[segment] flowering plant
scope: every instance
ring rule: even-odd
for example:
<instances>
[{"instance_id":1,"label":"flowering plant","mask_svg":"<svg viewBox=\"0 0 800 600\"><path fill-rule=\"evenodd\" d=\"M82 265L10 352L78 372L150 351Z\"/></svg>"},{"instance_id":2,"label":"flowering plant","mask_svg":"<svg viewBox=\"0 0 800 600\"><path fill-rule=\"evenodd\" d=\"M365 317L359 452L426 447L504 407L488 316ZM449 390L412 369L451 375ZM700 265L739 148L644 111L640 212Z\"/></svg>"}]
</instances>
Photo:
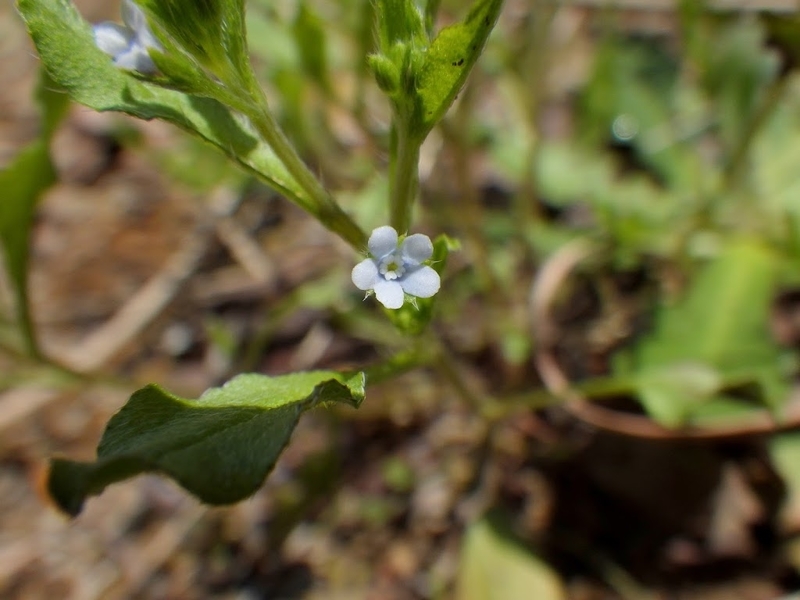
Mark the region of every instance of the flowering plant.
<instances>
[{"instance_id":1,"label":"flowering plant","mask_svg":"<svg viewBox=\"0 0 800 600\"><path fill-rule=\"evenodd\" d=\"M399 245L397 232L391 226L383 226L373 231L368 242L369 251L372 256L362 261L353 268L352 275L353 282L359 289L370 292L374 292L377 298L387 309L399 309L403 304L405 295L422 298L431 298L440 288L440 276L432 267L422 264L433 255L433 246L429 237L422 234L415 234L406 238Z\"/></svg>"},{"instance_id":2,"label":"flowering plant","mask_svg":"<svg viewBox=\"0 0 800 600\"><path fill-rule=\"evenodd\" d=\"M70 99L93 109L164 121L182 130L180 152L119 135L125 157L143 147L139 157L180 186L199 192L202 231L214 234L259 282L280 274L278 291L250 301L266 310L264 318L247 311L247 326L208 309L202 333L208 355L200 397L184 398L153 384L137 389L107 424L93 461L53 458L44 478L47 493L71 516L107 486L148 471L168 476L206 504L236 503L259 490L305 412L321 406L348 420L369 394L376 412L356 419L395 418L417 439L449 438L459 462L436 461L461 500L443 519L468 520L488 505L510 503L527 513L541 483L522 472L551 461L568 470L579 453L584 478L626 469L613 459L611 471L591 449L633 438L754 438L757 462L764 460L764 435L800 426L790 390L797 382L800 233L796 173L800 103L792 83L800 61L800 21L792 17L726 12L682 2L668 34L632 40L626 19L621 35L597 36L592 8L557 2L519 2L499 22L502 0L471 0L469 8L436 0L123 0L120 18L92 25L68 0L16 0L44 67L36 97L41 108L41 133L0 171L0 244L6 267L0 291L0 384L46 373L83 390L109 362L86 350L83 361L39 345L27 295L31 233L36 222L36 203L60 175L48 150ZM267 260L253 236L272 236L253 218L235 241L230 233L264 196L262 183L324 227L325 245L289 218L280 225L289 242L273 245L290 260ZM468 573L505 573L510 560L526 582L531 561L515 562L517 544L500 544L488 519L463 536ZM390 468L379 485L406 493L410 505L447 504L437 486L409 488ZM791 434L771 450L791 487L800 438ZM248 206L218 221L217 193ZM318 265L295 253L295 244L323 248ZM303 313L304 338L284 361L285 339L298 340L297 313ZM292 452L272 481L277 488L297 463ZM499 587L465 579L464 590L490 594ZM520 598L549 597L527 582L517 590ZM496 466L514 462L513 476L498 484ZM425 436L406 424L424 410ZM631 489L640 490L640 462L634 462ZM412 370L398 386L379 383ZM117 314L129 317L138 293ZM413 466L435 462L414 452ZM326 451L326 459L362 465ZM387 453L398 447L374 435ZM503 35L486 41L498 21Z\"/></svg>"},{"instance_id":3,"label":"flowering plant","mask_svg":"<svg viewBox=\"0 0 800 600\"><path fill-rule=\"evenodd\" d=\"M371 254L352 269L352 281L358 289L374 293L400 331L420 335L429 324L447 253L454 245L443 235L434 242L424 234L407 235L417 194L418 162L421 143L450 106L477 60L498 17L503 0L476 0L465 20L432 35L430 24L412 0L395 0L377 3L378 48L368 57L377 81L389 98L394 113L390 151L390 191L388 199L390 225L376 228L369 237L306 165L275 119L249 60L245 31L244 0L207 0L200 5L191 0L122 0L122 24L106 22L89 27L72 5L58 0L19 0L19 8L47 70L74 100L96 109L122 111L141 118L156 118L171 122L216 146L234 161L292 201L359 252ZM320 403L343 402L357 407L364 396L365 374L318 371L280 376L242 375L192 401L179 398L153 385L138 391L110 422L93 463L53 460L47 488L63 509L75 515L88 495L99 493L108 484L148 470L168 474L206 503L229 503L251 495L274 464L302 412ZM403 371L415 362L404 356L388 363L388 371ZM264 438L264 431L270 432L268 445L256 457L249 446ZM181 430L204 442L187 445ZM154 441L151 431L163 432Z\"/></svg>"}]
</instances>

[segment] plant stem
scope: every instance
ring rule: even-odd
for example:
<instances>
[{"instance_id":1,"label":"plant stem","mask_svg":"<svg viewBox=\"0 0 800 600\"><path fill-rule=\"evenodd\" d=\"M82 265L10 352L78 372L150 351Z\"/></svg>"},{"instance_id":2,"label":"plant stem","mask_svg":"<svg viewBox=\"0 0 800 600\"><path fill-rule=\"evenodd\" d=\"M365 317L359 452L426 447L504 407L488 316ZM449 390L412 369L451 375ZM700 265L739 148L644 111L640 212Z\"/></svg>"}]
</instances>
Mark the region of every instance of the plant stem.
<instances>
[{"instance_id":1,"label":"plant stem","mask_svg":"<svg viewBox=\"0 0 800 600\"><path fill-rule=\"evenodd\" d=\"M411 212L418 188L418 166L421 142L410 135L409 128L406 123L398 119L395 123L392 133L392 152L390 162L390 198L391 224L401 235L408 232L411 221Z\"/></svg>"},{"instance_id":2,"label":"plant stem","mask_svg":"<svg viewBox=\"0 0 800 600\"><path fill-rule=\"evenodd\" d=\"M365 369L367 382L370 385L382 382L405 373L419 367L427 365L433 360L434 356L430 349L420 345L415 345L414 347L400 352L386 360L370 366Z\"/></svg>"},{"instance_id":3,"label":"plant stem","mask_svg":"<svg viewBox=\"0 0 800 600\"><path fill-rule=\"evenodd\" d=\"M255 109L246 112L258 132L272 149L299 185L308 195L308 201L301 204L302 208L319 220L325 227L337 234L359 252L367 247L367 237L363 230L347 215L301 159L266 106L266 102L264 98Z\"/></svg>"}]
</instances>

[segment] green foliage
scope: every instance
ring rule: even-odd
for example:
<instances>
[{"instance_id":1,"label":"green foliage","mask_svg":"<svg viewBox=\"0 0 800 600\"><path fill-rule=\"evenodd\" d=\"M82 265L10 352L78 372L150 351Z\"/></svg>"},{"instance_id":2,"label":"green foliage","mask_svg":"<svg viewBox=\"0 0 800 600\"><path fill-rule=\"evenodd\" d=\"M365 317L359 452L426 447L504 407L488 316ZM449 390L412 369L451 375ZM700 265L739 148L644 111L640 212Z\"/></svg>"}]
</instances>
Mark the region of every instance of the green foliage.
<instances>
[{"instance_id":1,"label":"green foliage","mask_svg":"<svg viewBox=\"0 0 800 600\"><path fill-rule=\"evenodd\" d=\"M729 244L716 259L695 277L684 297L674 305L661 307L656 317L655 330L636 345L631 355L623 354L615 360L615 375L632 378L641 401L650 415L667 426L677 426L686 422L702 404L717 399L731 400L730 392L735 388L754 387L757 402L776 408L784 402L788 391L788 381L781 367L781 352L771 338L767 324L769 309L775 292L780 264L778 255L757 242L737 241Z\"/></svg>"},{"instance_id":2,"label":"green foliage","mask_svg":"<svg viewBox=\"0 0 800 600\"><path fill-rule=\"evenodd\" d=\"M42 195L56 180L56 173L49 156L49 141L69 104L68 96L55 85L42 70L37 96L42 110L42 131L40 137L21 151L11 164L0 173L0 187L3 197L0 207L0 236L6 267L15 291L17 319L23 330L29 350L33 353L37 352L28 299L28 269L30 234L38 202Z\"/></svg>"},{"instance_id":3,"label":"green foliage","mask_svg":"<svg viewBox=\"0 0 800 600\"><path fill-rule=\"evenodd\" d=\"M565 600L567 595L562 583L555 571L521 543L513 538L510 527L497 517L490 516L484 518L469 526L464 539L458 576L458 599L467 600Z\"/></svg>"},{"instance_id":4,"label":"green foliage","mask_svg":"<svg viewBox=\"0 0 800 600\"><path fill-rule=\"evenodd\" d=\"M320 83L326 91L331 91L331 86L328 74L328 64L325 27L322 21L304 1L300 6L293 27L293 32L299 52L302 65L306 73L314 80Z\"/></svg>"},{"instance_id":5,"label":"green foliage","mask_svg":"<svg viewBox=\"0 0 800 600\"><path fill-rule=\"evenodd\" d=\"M380 53L370 57L370 64L383 91L387 93L392 101L400 126L408 129L406 134L421 142L433 127L443 116L464 84L499 16L503 0L479 0L474 3L464 21L444 28L430 43L426 27L426 18L412 0L390 0L378 3L378 33Z\"/></svg>"},{"instance_id":6,"label":"green foliage","mask_svg":"<svg viewBox=\"0 0 800 600\"><path fill-rule=\"evenodd\" d=\"M155 34L165 46L165 52L161 57L172 56L174 62L159 60L158 53L154 53L157 65L179 69L177 56L182 56L203 67L211 74L229 86L244 85L247 92L252 92L255 81L251 73L247 48L244 15L244 0L139 0L139 4L148 15ZM191 73L193 69L189 68L180 72ZM164 73L172 76L171 68Z\"/></svg>"},{"instance_id":7,"label":"green foliage","mask_svg":"<svg viewBox=\"0 0 800 600\"><path fill-rule=\"evenodd\" d=\"M445 28L436 36L427 52L419 74L416 91L418 98L415 108L414 126L418 129L418 135L423 136L442 118L463 86L468 76L481 53L488 37L494 27L503 4L503 0L481 0L473 5L464 21Z\"/></svg>"},{"instance_id":8,"label":"green foliage","mask_svg":"<svg viewBox=\"0 0 800 600\"><path fill-rule=\"evenodd\" d=\"M268 145L259 139L251 124L238 114L214 99L197 97L152 85L116 68L104 53L95 46L90 27L70 4L56 0L20 0L19 8L43 62L53 79L66 90L74 100L98 111L120 111L145 120L159 118L201 137L215 146L245 168L256 173L272 187L304 207L310 207L312 202Z\"/></svg>"},{"instance_id":9,"label":"green foliage","mask_svg":"<svg viewBox=\"0 0 800 600\"><path fill-rule=\"evenodd\" d=\"M206 504L227 504L242 500L255 492L275 463L303 412L324 403L345 403L358 408L364 397L364 377L362 373L349 378L332 371L316 371L275 377L253 374L240 375L222 387L208 390L196 401L178 397L152 384L133 394L128 402L109 422L97 450L97 460L91 464L58 459L52 461L47 485L52 496L63 510L73 515L79 514L86 497L101 493L106 486L145 472L156 472L168 475Z\"/></svg>"}]
</instances>

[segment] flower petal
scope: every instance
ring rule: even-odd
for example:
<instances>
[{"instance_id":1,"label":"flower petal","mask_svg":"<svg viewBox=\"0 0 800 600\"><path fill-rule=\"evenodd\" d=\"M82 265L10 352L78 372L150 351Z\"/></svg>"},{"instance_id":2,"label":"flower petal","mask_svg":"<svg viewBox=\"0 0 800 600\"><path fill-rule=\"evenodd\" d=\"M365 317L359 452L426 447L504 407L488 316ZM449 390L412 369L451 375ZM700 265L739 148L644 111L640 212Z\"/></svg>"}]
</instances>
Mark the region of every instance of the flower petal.
<instances>
[{"instance_id":1,"label":"flower petal","mask_svg":"<svg viewBox=\"0 0 800 600\"><path fill-rule=\"evenodd\" d=\"M394 251L397 247L398 235L394 228L387 226L382 226L372 231L368 243L368 247L372 255L377 258L382 258L387 254Z\"/></svg>"},{"instance_id":2,"label":"flower petal","mask_svg":"<svg viewBox=\"0 0 800 600\"><path fill-rule=\"evenodd\" d=\"M144 29L148 27L145 13L136 3L131 0L123 0L121 8L122 19L126 26L138 34Z\"/></svg>"},{"instance_id":3,"label":"flower petal","mask_svg":"<svg viewBox=\"0 0 800 600\"><path fill-rule=\"evenodd\" d=\"M123 21L135 34L137 42L146 49L151 48L161 51L162 49L161 45L150 29L144 12L140 7L130 0L123 0L122 9L122 15Z\"/></svg>"},{"instance_id":4,"label":"flower petal","mask_svg":"<svg viewBox=\"0 0 800 600\"><path fill-rule=\"evenodd\" d=\"M163 48L158 40L150 30L149 28L145 28L145 29L137 32L137 38L140 44L146 49L151 48L163 52Z\"/></svg>"},{"instance_id":5,"label":"flower petal","mask_svg":"<svg viewBox=\"0 0 800 600\"><path fill-rule=\"evenodd\" d=\"M374 290L377 298L386 308L393 309L398 309L402 307L404 300L404 294L403 289L397 281L390 281L382 280L375 284Z\"/></svg>"},{"instance_id":6,"label":"flower petal","mask_svg":"<svg viewBox=\"0 0 800 600\"><path fill-rule=\"evenodd\" d=\"M155 74L157 71L157 67L148 54L147 50L137 44L132 47L129 51L117 55L114 60L115 65L121 68L136 71L143 74Z\"/></svg>"},{"instance_id":7,"label":"flower petal","mask_svg":"<svg viewBox=\"0 0 800 600\"><path fill-rule=\"evenodd\" d=\"M126 28L117 24L109 22L102 22L93 27L95 43L100 50L109 55L115 58L119 55L129 50L133 39L133 32Z\"/></svg>"},{"instance_id":8,"label":"flower petal","mask_svg":"<svg viewBox=\"0 0 800 600\"><path fill-rule=\"evenodd\" d=\"M423 234L413 234L405 239L402 244L402 250L403 258L410 264L417 265L431 257L433 252L433 246L429 237Z\"/></svg>"},{"instance_id":9,"label":"flower petal","mask_svg":"<svg viewBox=\"0 0 800 600\"><path fill-rule=\"evenodd\" d=\"M436 294L440 288L441 283L439 274L432 268L428 266L423 266L419 268L407 273L399 282L403 290L410 295L422 298L428 298Z\"/></svg>"},{"instance_id":10,"label":"flower petal","mask_svg":"<svg viewBox=\"0 0 800 600\"><path fill-rule=\"evenodd\" d=\"M369 290L374 288L378 281L382 279L379 274L377 265L373 259L365 259L353 268L351 274L351 278L356 287L364 291Z\"/></svg>"}]
</instances>

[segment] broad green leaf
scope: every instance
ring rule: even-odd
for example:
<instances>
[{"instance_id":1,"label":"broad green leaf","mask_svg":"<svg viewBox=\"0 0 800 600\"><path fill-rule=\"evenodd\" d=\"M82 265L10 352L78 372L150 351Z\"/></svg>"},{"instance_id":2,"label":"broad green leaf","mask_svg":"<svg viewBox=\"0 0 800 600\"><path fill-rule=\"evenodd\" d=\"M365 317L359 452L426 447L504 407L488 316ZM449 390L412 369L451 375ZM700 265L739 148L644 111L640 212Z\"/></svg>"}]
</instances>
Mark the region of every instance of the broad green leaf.
<instances>
[{"instance_id":1,"label":"broad green leaf","mask_svg":"<svg viewBox=\"0 0 800 600\"><path fill-rule=\"evenodd\" d=\"M72 515L78 515L87 496L99 494L110 484L147 472L156 472L169 476L202 501L209 504L227 504L239 501L253 494L273 467L303 412L323 403L343 402L358 408L364 397L364 377L361 373L347 379L334 371L316 371L273 377L255 374L240 375L221 387L210 389L197 400L182 399L152 384L134 393L126 404L109 422L97 450L97 461L89 463L58 459L52 460L47 485L50 493L60 508Z\"/></svg>"},{"instance_id":2,"label":"broad green leaf","mask_svg":"<svg viewBox=\"0 0 800 600\"><path fill-rule=\"evenodd\" d=\"M457 583L457 597L462 600L566 600L567 595L559 576L551 567L512 537L507 528L492 518L485 518L470 526L466 533L463 545Z\"/></svg>"},{"instance_id":3,"label":"broad green leaf","mask_svg":"<svg viewBox=\"0 0 800 600\"><path fill-rule=\"evenodd\" d=\"M412 121L415 133L423 138L444 115L463 86L471 70L481 53L486 41L496 22L504 0L477 0L463 22L447 27L440 31L425 54L423 63L417 78L417 97L416 113Z\"/></svg>"},{"instance_id":4,"label":"broad green leaf","mask_svg":"<svg viewBox=\"0 0 800 600\"><path fill-rule=\"evenodd\" d=\"M27 287L30 233L34 218L36 205L44 192L56 181L56 173L50 159L48 146L51 137L68 106L68 96L57 88L42 70L40 83L37 96L42 110L42 132L40 138L22 150L12 162L0 172L0 188L2 195L0 202L0 241L7 271L13 284L16 298L16 313L30 352L36 353L35 337L29 307Z\"/></svg>"},{"instance_id":5,"label":"broad green leaf","mask_svg":"<svg viewBox=\"0 0 800 600\"><path fill-rule=\"evenodd\" d=\"M782 352L771 338L768 327L768 318L779 271L778 255L755 241L740 240L729 244L717 258L698 273L684 297L675 305L663 307L656 316L656 329L633 349L632 364L626 367L624 354L615 358L616 375L630 376L635 383L642 403L652 416L667 426L676 426L688 419L697 407L726 389L752 385L756 387L761 402L776 409L787 398L788 384L782 365Z\"/></svg>"},{"instance_id":6,"label":"broad green leaf","mask_svg":"<svg viewBox=\"0 0 800 600\"><path fill-rule=\"evenodd\" d=\"M55 81L66 89L74 100L98 111L120 111L142 119L163 119L199 136L214 145L242 166L254 172L271 186L306 209L312 209L312 203L268 146L259 140L246 119L212 99L191 96L143 82L114 66L108 56L95 47L91 29L71 4L62 0L20 0L19 8L45 67Z\"/></svg>"}]
</instances>

